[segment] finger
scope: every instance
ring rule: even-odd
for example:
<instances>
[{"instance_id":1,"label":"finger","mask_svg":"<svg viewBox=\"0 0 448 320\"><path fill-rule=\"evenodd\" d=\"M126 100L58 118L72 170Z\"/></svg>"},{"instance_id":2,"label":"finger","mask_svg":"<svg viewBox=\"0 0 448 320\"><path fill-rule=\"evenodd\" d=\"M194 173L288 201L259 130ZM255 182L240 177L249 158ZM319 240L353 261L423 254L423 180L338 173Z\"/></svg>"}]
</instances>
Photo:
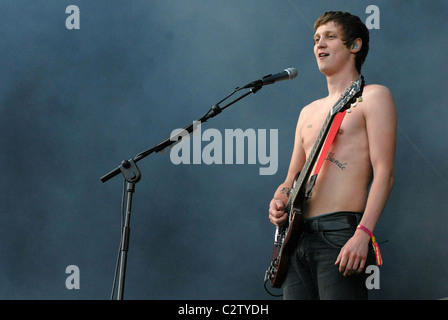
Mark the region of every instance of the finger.
<instances>
[{"instance_id":1,"label":"finger","mask_svg":"<svg viewBox=\"0 0 448 320\"><path fill-rule=\"evenodd\" d=\"M344 273L343 275L346 276L348 276L352 274L352 267L347 264L345 268Z\"/></svg>"},{"instance_id":2,"label":"finger","mask_svg":"<svg viewBox=\"0 0 448 320\"><path fill-rule=\"evenodd\" d=\"M360 259L358 258L354 258L354 261L352 267L352 271L353 273L357 271L359 269L360 263Z\"/></svg>"},{"instance_id":3,"label":"finger","mask_svg":"<svg viewBox=\"0 0 448 320\"><path fill-rule=\"evenodd\" d=\"M342 254L339 265L339 272L344 273L346 269L347 260L343 254Z\"/></svg>"},{"instance_id":4,"label":"finger","mask_svg":"<svg viewBox=\"0 0 448 320\"><path fill-rule=\"evenodd\" d=\"M284 203L280 200L276 199L278 200L275 200L275 205L277 210L281 211L284 210Z\"/></svg>"},{"instance_id":5,"label":"finger","mask_svg":"<svg viewBox=\"0 0 448 320\"><path fill-rule=\"evenodd\" d=\"M351 275L352 271L353 271L353 267L354 259L349 257L347 259L347 263L345 265L344 276Z\"/></svg>"},{"instance_id":6,"label":"finger","mask_svg":"<svg viewBox=\"0 0 448 320\"><path fill-rule=\"evenodd\" d=\"M282 223L286 219L285 215L286 216L284 212L279 211L275 210L270 210L269 214L269 218L271 222L275 225L278 225Z\"/></svg>"},{"instance_id":7,"label":"finger","mask_svg":"<svg viewBox=\"0 0 448 320\"><path fill-rule=\"evenodd\" d=\"M362 258L358 269L357 272L359 274L363 272L365 267L366 261L365 257L363 260Z\"/></svg>"},{"instance_id":8,"label":"finger","mask_svg":"<svg viewBox=\"0 0 448 320\"><path fill-rule=\"evenodd\" d=\"M340 252L335 262L335 265L337 265L341 262L342 256L342 255Z\"/></svg>"},{"instance_id":9,"label":"finger","mask_svg":"<svg viewBox=\"0 0 448 320\"><path fill-rule=\"evenodd\" d=\"M279 209L283 208L283 203L280 201L276 199L272 199L269 205L269 212L273 212L279 211Z\"/></svg>"},{"instance_id":10,"label":"finger","mask_svg":"<svg viewBox=\"0 0 448 320\"><path fill-rule=\"evenodd\" d=\"M283 216L286 213L283 211L279 211L275 209L270 209L269 211L269 215L274 218L277 219Z\"/></svg>"},{"instance_id":11,"label":"finger","mask_svg":"<svg viewBox=\"0 0 448 320\"><path fill-rule=\"evenodd\" d=\"M359 274L363 272L365 264L365 259L360 256L354 256L349 260L353 261L353 263L350 269L351 270L348 270L349 275L355 274Z\"/></svg>"},{"instance_id":12,"label":"finger","mask_svg":"<svg viewBox=\"0 0 448 320\"><path fill-rule=\"evenodd\" d=\"M275 217L271 220L275 225L279 226L283 224L286 220L287 219L287 215L283 214L285 215L283 215L277 218Z\"/></svg>"}]
</instances>

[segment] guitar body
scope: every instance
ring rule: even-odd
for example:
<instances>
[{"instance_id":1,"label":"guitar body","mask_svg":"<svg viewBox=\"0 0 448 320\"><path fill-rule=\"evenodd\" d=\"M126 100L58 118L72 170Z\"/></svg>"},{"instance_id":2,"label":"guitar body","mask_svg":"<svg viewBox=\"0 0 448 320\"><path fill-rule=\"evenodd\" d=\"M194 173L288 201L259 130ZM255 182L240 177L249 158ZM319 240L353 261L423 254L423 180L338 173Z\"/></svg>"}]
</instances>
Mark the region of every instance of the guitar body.
<instances>
[{"instance_id":1,"label":"guitar body","mask_svg":"<svg viewBox=\"0 0 448 320\"><path fill-rule=\"evenodd\" d=\"M276 227L270 268L266 272L265 281L270 280L271 287L276 288L280 288L286 275L292 250L294 249L297 242L299 231L298 231L302 217L302 207L305 197L305 192L299 192L299 199L297 199L300 206L290 207L291 208L285 207L285 210L288 215L288 220L282 225ZM294 182L293 187L297 182L297 178Z\"/></svg>"},{"instance_id":2,"label":"guitar body","mask_svg":"<svg viewBox=\"0 0 448 320\"><path fill-rule=\"evenodd\" d=\"M336 114L349 109L351 105L356 106L356 99L362 101L361 97L364 85L364 79L362 75L359 75L358 79L352 82L352 84L331 109L322 127L311 151L306 160L301 172L295 178L287 204L285 206L285 213L289 215L287 221L281 226L276 227L272 257L270 265L266 271L264 280L265 284L269 281L272 288L280 288L286 275L292 250L296 247L299 232L298 230L302 219L303 207L308 195L307 186L313 168L324 143Z\"/></svg>"}]
</instances>

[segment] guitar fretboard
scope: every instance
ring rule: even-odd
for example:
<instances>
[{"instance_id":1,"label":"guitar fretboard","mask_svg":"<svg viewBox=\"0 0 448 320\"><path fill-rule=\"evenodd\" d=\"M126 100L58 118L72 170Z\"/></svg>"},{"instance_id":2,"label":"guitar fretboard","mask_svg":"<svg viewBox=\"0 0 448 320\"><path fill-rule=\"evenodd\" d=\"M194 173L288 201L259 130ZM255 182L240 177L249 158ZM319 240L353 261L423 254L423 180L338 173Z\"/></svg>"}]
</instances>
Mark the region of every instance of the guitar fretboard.
<instances>
[{"instance_id":1,"label":"guitar fretboard","mask_svg":"<svg viewBox=\"0 0 448 320\"><path fill-rule=\"evenodd\" d=\"M323 144L328 133L330 127L335 115L329 112L320 131L311 151L307 158L307 159L296 182L297 187L292 189L288 202L287 207L291 207L294 204L298 194L304 187L306 182L309 178L312 168L314 165L317 158L318 154Z\"/></svg>"},{"instance_id":2,"label":"guitar fretboard","mask_svg":"<svg viewBox=\"0 0 448 320\"><path fill-rule=\"evenodd\" d=\"M362 94L362 89L364 85L364 79L362 75L359 75L358 79L352 83L351 87L346 90L345 94L342 95L330 110L327 116L310 153L308 156L297 180L294 188L292 188L290 196L286 205L287 210L290 210L295 204L298 195L301 191L305 192L305 185L309 178L314 165L329 131L336 114L346 109L350 101L355 97Z\"/></svg>"}]
</instances>

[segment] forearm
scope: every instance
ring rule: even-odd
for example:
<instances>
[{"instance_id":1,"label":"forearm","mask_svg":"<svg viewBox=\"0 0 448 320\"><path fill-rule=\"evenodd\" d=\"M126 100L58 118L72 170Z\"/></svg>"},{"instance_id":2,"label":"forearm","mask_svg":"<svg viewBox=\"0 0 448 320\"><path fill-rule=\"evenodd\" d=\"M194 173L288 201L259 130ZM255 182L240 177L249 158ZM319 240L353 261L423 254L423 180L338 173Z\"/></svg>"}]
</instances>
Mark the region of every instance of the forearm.
<instances>
[{"instance_id":1,"label":"forearm","mask_svg":"<svg viewBox=\"0 0 448 320\"><path fill-rule=\"evenodd\" d=\"M394 176L392 170L384 170L384 172L378 172L375 176L372 183L363 217L360 223L361 224L373 232L376 225L381 216L393 187L394 183Z\"/></svg>"},{"instance_id":2,"label":"forearm","mask_svg":"<svg viewBox=\"0 0 448 320\"><path fill-rule=\"evenodd\" d=\"M279 200L283 202L283 204L286 204L288 201L291 189L291 186L285 182L279 186L274 194L273 199Z\"/></svg>"},{"instance_id":3,"label":"forearm","mask_svg":"<svg viewBox=\"0 0 448 320\"><path fill-rule=\"evenodd\" d=\"M372 232L376 225L383 211L393 186L394 180L392 171L387 174L377 174L372 183L369 194L365 211L361 220L360 223L361 224ZM339 266L339 271L345 274L344 276L352 274L352 272L360 273L364 270L367 256L368 246L370 239L370 235L363 230L357 229L353 237L345 244L336 260L335 264Z\"/></svg>"}]
</instances>

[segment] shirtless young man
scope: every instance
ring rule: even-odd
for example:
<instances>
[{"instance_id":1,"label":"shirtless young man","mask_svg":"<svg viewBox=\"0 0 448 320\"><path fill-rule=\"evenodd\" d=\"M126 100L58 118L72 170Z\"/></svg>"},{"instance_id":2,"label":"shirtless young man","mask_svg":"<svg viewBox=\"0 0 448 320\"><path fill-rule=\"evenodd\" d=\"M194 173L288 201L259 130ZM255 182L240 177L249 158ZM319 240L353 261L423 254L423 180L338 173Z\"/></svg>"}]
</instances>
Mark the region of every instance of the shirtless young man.
<instances>
[{"instance_id":1,"label":"shirtless young man","mask_svg":"<svg viewBox=\"0 0 448 320\"><path fill-rule=\"evenodd\" d=\"M385 86L371 84L365 87L362 95L363 101L358 103L351 113L347 113L318 176L311 199L304 205L303 216L306 226L317 226L309 221L320 220L321 229L305 228L299 237L297 246L292 255L283 289L284 299L367 299L367 291L365 284L365 267L371 263L372 253L369 234L355 227L360 224L373 232L384 208L394 183L394 159L396 139L396 113L394 101L389 90ZM283 209L287 201L294 177L302 168L330 109L361 72L361 68L368 51L369 31L359 18L348 13L336 12L327 12L315 21L314 52L319 70L327 77L328 96L313 102L302 109L298 120L292 157L286 179L277 189L270 203L269 214L270 221L275 225L281 225L288 218ZM334 230L340 221L340 230Z\"/></svg>"}]
</instances>

